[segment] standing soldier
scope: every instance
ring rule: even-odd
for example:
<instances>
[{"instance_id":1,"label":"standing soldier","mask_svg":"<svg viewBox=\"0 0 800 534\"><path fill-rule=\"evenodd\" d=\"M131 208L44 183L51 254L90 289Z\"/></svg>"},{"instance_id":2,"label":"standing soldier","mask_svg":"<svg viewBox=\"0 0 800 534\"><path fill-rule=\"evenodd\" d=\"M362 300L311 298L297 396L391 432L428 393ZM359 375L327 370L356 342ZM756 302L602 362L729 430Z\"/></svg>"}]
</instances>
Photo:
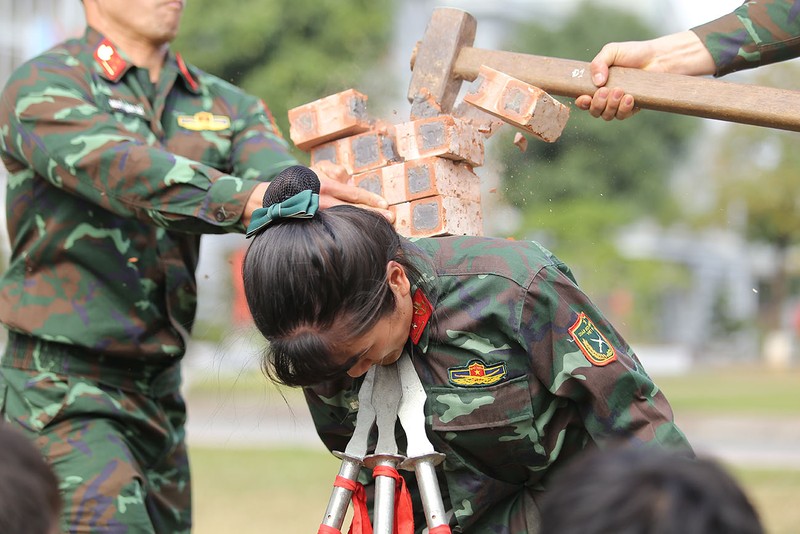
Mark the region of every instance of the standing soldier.
<instances>
[{"instance_id":1,"label":"standing soldier","mask_svg":"<svg viewBox=\"0 0 800 534\"><path fill-rule=\"evenodd\" d=\"M201 233L244 232L270 178L294 162L265 105L258 99L190 65L168 47L177 32L185 0L83 0L88 27L82 37L62 43L17 69L0 98L0 154L8 172L7 216L12 252L9 268L0 281L0 320L10 332L0 372L0 407L5 418L28 432L58 474L64 498L63 528L70 532L184 533L191 531L190 480L184 435L185 407L180 392L180 364L194 317L196 300L195 272ZM347 202L385 209L383 198L342 183L344 170L332 164L323 169L322 207Z\"/></svg>"}]
</instances>

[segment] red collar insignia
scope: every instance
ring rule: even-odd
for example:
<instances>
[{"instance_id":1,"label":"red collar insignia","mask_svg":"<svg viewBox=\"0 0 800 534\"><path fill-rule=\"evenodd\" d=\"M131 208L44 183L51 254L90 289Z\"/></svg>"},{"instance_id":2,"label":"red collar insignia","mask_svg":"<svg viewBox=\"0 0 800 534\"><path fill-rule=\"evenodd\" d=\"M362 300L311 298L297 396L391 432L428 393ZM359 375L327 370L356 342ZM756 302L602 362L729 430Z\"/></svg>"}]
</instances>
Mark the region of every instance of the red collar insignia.
<instances>
[{"instance_id":1,"label":"red collar insignia","mask_svg":"<svg viewBox=\"0 0 800 534\"><path fill-rule=\"evenodd\" d=\"M413 313L411 326L409 336L414 344L418 343L425 328L432 314L432 307L429 301L423 292L417 289L412 297L413 307Z\"/></svg>"},{"instance_id":2,"label":"red collar insignia","mask_svg":"<svg viewBox=\"0 0 800 534\"><path fill-rule=\"evenodd\" d=\"M109 80L116 82L120 79L128 65L125 59L120 55L111 41L107 39L103 39L95 50L94 56L95 60L101 67Z\"/></svg>"},{"instance_id":3,"label":"red collar insignia","mask_svg":"<svg viewBox=\"0 0 800 534\"><path fill-rule=\"evenodd\" d=\"M199 92L199 85L198 83L191 74L187 66L180 53L176 53L175 56L179 69L184 78L190 86L191 90L195 92L195 93Z\"/></svg>"}]
</instances>

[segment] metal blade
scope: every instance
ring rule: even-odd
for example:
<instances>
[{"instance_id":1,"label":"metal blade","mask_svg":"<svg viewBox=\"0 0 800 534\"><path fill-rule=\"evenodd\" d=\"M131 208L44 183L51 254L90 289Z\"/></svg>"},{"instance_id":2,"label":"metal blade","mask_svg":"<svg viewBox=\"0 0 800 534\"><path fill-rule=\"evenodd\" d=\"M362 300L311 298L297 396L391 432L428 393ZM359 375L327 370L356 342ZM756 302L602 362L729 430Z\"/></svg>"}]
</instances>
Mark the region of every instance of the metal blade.
<instances>
[{"instance_id":1,"label":"metal blade","mask_svg":"<svg viewBox=\"0 0 800 534\"><path fill-rule=\"evenodd\" d=\"M345 449L345 455L363 460L366 455L369 437L376 420L376 412L372 402L376 367L372 366L367 372L358 394L359 404L354 432Z\"/></svg>"},{"instance_id":2,"label":"metal blade","mask_svg":"<svg viewBox=\"0 0 800 534\"><path fill-rule=\"evenodd\" d=\"M398 412L399 419L407 437L407 458L399 467L415 472L428 528L440 527L448 523L435 470L435 466L444 460L444 455L436 452L426 434L425 425L424 405L427 397L409 354L405 352L397 363L402 392L402 397Z\"/></svg>"}]
</instances>

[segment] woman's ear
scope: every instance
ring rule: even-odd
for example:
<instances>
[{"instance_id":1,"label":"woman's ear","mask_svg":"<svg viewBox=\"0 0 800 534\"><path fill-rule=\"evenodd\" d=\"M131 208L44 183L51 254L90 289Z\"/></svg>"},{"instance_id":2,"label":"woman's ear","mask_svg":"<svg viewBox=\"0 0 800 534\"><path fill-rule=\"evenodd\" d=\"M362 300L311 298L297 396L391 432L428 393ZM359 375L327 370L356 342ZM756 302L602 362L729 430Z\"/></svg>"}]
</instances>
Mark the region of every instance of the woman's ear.
<instances>
[{"instance_id":1,"label":"woman's ear","mask_svg":"<svg viewBox=\"0 0 800 534\"><path fill-rule=\"evenodd\" d=\"M392 260L387 263L387 281L393 291L397 295L403 297L410 293L411 285L403 267L397 262Z\"/></svg>"}]
</instances>

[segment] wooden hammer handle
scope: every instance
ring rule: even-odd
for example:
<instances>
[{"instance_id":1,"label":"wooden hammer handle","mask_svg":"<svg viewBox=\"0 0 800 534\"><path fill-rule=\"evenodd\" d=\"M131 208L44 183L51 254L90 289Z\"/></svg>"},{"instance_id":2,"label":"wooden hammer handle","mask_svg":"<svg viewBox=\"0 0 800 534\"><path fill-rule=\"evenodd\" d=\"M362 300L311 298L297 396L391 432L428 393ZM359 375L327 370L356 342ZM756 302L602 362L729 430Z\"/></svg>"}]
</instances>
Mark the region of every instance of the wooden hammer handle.
<instances>
[{"instance_id":1,"label":"wooden hammer handle","mask_svg":"<svg viewBox=\"0 0 800 534\"><path fill-rule=\"evenodd\" d=\"M800 92L753 85L731 83L713 79L662 73L612 66L606 87L621 87L635 98L636 106L642 108L800 132ZM464 47L460 50L454 66L454 75L469 81L476 79L480 65L485 65L512 76L554 95L572 97L594 93L597 89L591 81L589 63L527 54Z\"/></svg>"}]
</instances>

